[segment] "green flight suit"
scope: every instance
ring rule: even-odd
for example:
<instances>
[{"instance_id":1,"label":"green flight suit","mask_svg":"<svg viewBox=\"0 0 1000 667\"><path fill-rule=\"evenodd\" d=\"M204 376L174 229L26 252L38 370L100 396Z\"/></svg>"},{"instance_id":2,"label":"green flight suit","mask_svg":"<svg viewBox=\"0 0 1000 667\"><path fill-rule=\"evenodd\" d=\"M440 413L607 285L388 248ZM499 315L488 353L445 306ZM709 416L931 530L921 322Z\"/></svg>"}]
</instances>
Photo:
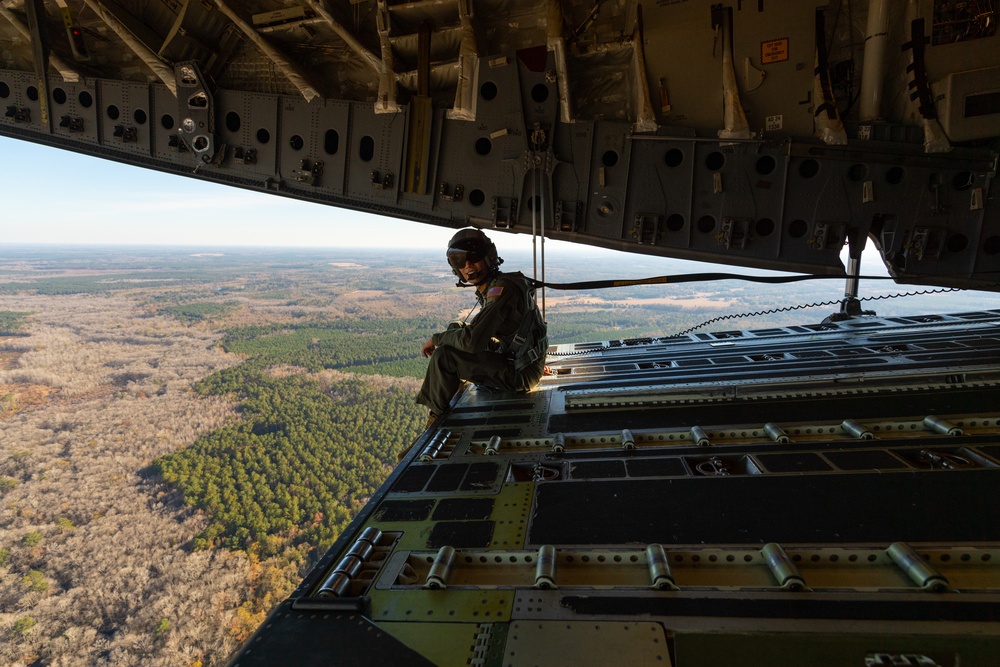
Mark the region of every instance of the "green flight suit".
<instances>
[{"instance_id":1,"label":"green flight suit","mask_svg":"<svg viewBox=\"0 0 1000 667\"><path fill-rule=\"evenodd\" d=\"M476 296L482 308L470 323L454 323L445 331L433 334L432 341L435 346L417 402L428 407L435 414L440 414L448 408L454 395L464 380L496 390L517 392L530 390L542 378L547 347L546 326L542 320L534 298L534 291L521 273L496 273L483 293Z\"/></svg>"}]
</instances>

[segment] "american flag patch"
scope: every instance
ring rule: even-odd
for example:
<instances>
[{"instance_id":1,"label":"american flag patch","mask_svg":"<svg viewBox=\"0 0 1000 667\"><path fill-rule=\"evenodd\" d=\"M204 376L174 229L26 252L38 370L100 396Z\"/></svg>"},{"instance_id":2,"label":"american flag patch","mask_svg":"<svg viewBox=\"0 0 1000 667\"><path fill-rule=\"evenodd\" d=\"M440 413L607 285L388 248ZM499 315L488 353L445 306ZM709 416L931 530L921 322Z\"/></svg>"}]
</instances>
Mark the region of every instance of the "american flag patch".
<instances>
[{"instance_id":1,"label":"american flag patch","mask_svg":"<svg viewBox=\"0 0 1000 667\"><path fill-rule=\"evenodd\" d=\"M502 294L504 288L501 286L496 286L498 287L493 287L489 289L487 294L487 298L498 297Z\"/></svg>"}]
</instances>

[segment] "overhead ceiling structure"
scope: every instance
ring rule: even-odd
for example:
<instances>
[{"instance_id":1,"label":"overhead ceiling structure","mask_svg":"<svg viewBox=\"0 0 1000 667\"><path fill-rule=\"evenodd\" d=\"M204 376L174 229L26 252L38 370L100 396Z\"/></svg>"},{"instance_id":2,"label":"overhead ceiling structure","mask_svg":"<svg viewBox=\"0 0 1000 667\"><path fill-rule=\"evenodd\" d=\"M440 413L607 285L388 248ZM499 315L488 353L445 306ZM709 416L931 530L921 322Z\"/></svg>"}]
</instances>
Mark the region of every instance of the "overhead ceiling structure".
<instances>
[{"instance_id":1,"label":"overhead ceiling structure","mask_svg":"<svg viewBox=\"0 0 1000 667\"><path fill-rule=\"evenodd\" d=\"M758 0L721 4L700 0L561 2L557 0L294 1L170 0L2 0L0 12L0 134L211 181L447 227L480 226L642 253L820 274L844 274L839 252L847 242L855 259L870 239L898 281L997 290L1000 265L1000 214L993 184L1000 138L1000 42L992 3Z\"/></svg>"}]
</instances>

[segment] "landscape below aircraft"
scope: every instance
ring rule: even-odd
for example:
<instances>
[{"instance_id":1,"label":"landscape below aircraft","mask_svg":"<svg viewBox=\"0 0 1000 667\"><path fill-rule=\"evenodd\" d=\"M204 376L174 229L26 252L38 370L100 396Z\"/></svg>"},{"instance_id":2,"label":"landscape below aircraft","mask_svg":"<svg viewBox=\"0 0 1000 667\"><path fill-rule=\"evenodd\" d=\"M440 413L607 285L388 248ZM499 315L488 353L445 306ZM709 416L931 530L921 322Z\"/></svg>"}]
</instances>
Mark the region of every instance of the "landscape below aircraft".
<instances>
[{"instance_id":1,"label":"landscape below aircraft","mask_svg":"<svg viewBox=\"0 0 1000 667\"><path fill-rule=\"evenodd\" d=\"M0 0L0 134L192 178L446 227L477 227L653 255L850 278L838 316L805 326L560 345L550 349L551 374L529 395L506 395L465 387L291 597L276 608L231 664L633 664L990 665L1000 653L1000 519L998 512L1000 311L880 318L861 311L856 289L862 249L873 242L896 282L999 291L1000 209L993 185L1000 146L1000 40L993 1L606 0L589 3L490 0L235 2L228 0Z\"/></svg>"}]
</instances>

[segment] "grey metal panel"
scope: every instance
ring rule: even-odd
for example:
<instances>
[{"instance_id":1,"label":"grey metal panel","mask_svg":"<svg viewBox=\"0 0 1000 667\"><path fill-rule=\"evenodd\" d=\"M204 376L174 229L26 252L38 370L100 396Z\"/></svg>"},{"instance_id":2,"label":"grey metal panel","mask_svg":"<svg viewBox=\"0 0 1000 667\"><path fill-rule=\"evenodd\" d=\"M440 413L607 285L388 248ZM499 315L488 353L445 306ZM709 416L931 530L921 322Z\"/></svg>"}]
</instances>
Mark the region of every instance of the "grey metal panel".
<instances>
[{"instance_id":1,"label":"grey metal panel","mask_svg":"<svg viewBox=\"0 0 1000 667\"><path fill-rule=\"evenodd\" d=\"M460 216L473 224L493 225L498 216L503 219L512 206L521 207L517 199L522 197L524 166L521 162L527 145L524 133L525 124L521 104L521 84L517 65L504 58L480 63L477 94L477 118L475 122L450 120L444 122L439 151L440 155L437 184L446 183L446 194L452 197L456 186L462 185L463 200L450 202L439 196L436 204L439 209L451 210L453 219Z\"/></svg>"},{"instance_id":2,"label":"grey metal panel","mask_svg":"<svg viewBox=\"0 0 1000 667\"><path fill-rule=\"evenodd\" d=\"M853 161L831 162L824 166L841 176L850 209L849 220L865 228L877 218L882 226L875 230L880 236L882 255L890 260L895 270L919 281L922 276L963 276L982 270L983 260L990 264L987 240L993 233L986 224L990 201L985 196L991 181L990 172L978 169L967 171L963 166L943 164L933 166L924 160L916 158L897 160L893 163L873 153Z\"/></svg>"},{"instance_id":3,"label":"grey metal panel","mask_svg":"<svg viewBox=\"0 0 1000 667\"><path fill-rule=\"evenodd\" d=\"M483 189L486 197L486 207L495 206L498 210L486 210L487 218L508 219L513 208L515 214L522 206L525 166L522 161L527 147L526 126L521 94L521 79L517 63L504 57L480 64L477 109L474 134L467 143L462 154L468 155L475 170L488 173L488 187ZM449 155L443 148L442 155Z\"/></svg>"},{"instance_id":4,"label":"grey metal panel","mask_svg":"<svg viewBox=\"0 0 1000 667\"><path fill-rule=\"evenodd\" d=\"M586 211L586 229L588 233L616 240L624 238L623 223L628 190L631 143L628 139L631 132L631 124L624 122L600 122L595 125L593 139L593 150L590 166L590 199Z\"/></svg>"},{"instance_id":5,"label":"grey metal panel","mask_svg":"<svg viewBox=\"0 0 1000 667\"><path fill-rule=\"evenodd\" d=\"M678 139L674 141L636 141L626 220L626 240L675 248L723 251L760 259L769 259L781 255L780 227L783 214L785 190L785 159L783 147L761 149L743 144L721 146Z\"/></svg>"},{"instance_id":6,"label":"grey metal panel","mask_svg":"<svg viewBox=\"0 0 1000 667\"><path fill-rule=\"evenodd\" d=\"M176 97L163 85L155 85L151 87L152 107L151 119L152 145L152 154L159 159L177 163L191 162L193 167L194 158L190 155L186 156L179 154L177 148L170 145L171 137L176 137L176 130L180 119ZM190 158L185 161L185 157Z\"/></svg>"},{"instance_id":7,"label":"grey metal panel","mask_svg":"<svg viewBox=\"0 0 1000 667\"><path fill-rule=\"evenodd\" d=\"M317 134L315 155L324 162L323 176L316 187L322 190L341 196L344 192L349 154L348 140L350 135L350 116L351 104L347 102L327 100L316 112Z\"/></svg>"},{"instance_id":8,"label":"grey metal panel","mask_svg":"<svg viewBox=\"0 0 1000 667\"><path fill-rule=\"evenodd\" d=\"M646 45L645 56L648 83L651 91L659 91L659 80L663 78L672 108L661 118L661 122L680 127L723 127L722 56L711 26L711 6L715 3L711 0L694 0L680 3L643 3L643 17L647 34L670 34L670 39L661 39Z\"/></svg>"},{"instance_id":9,"label":"grey metal panel","mask_svg":"<svg viewBox=\"0 0 1000 667\"><path fill-rule=\"evenodd\" d=\"M398 200L398 192L402 175L402 154L409 113L389 114L373 114L369 105L351 105L351 134L349 144L350 153L348 158L350 162L347 177L347 197L376 205L395 206Z\"/></svg>"},{"instance_id":10,"label":"grey metal panel","mask_svg":"<svg viewBox=\"0 0 1000 667\"><path fill-rule=\"evenodd\" d=\"M644 244L660 245L666 242L666 219L668 210L674 207L686 208L688 197L667 198L667 189L668 175L664 173L666 168L661 156L663 149L659 143L638 141L632 142L629 188L630 192L624 215L624 237L626 241Z\"/></svg>"},{"instance_id":11,"label":"grey metal panel","mask_svg":"<svg viewBox=\"0 0 1000 667\"><path fill-rule=\"evenodd\" d=\"M987 231L986 220L995 220L1000 218L1000 198L994 197L989 198L983 197L983 209L978 212L983 221L978 229L984 232L982 237L975 239L972 244L976 251L974 268L977 274L981 272L996 277L1000 272L1000 232L995 226ZM985 179L981 189L984 193L989 191L989 179Z\"/></svg>"},{"instance_id":12,"label":"grey metal panel","mask_svg":"<svg viewBox=\"0 0 1000 667\"><path fill-rule=\"evenodd\" d=\"M553 228L568 231L577 231L576 227L582 227L585 204L588 200L589 170L593 147L593 124L588 122L580 122L571 124L556 124L553 149L556 162L552 173L554 200L553 205L557 207L555 219L550 221Z\"/></svg>"},{"instance_id":13,"label":"grey metal panel","mask_svg":"<svg viewBox=\"0 0 1000 667\"><path fill-rule=\"evenodd\" d=\"M520 161L520 170L524 175L516 174L515 179L521 179L519 199L522 203L519 207L518 223L530 227L533 223L545 224L549 221L542 220L542 212L551 215L548 200L552 197L545 173L547 152L553 140L559 112L559 95L555 77L551 75L555 67L552 53L547 51L547 62L542 71L533 71L519 60L518 71L522 103L522 125L525 133L522 144L525 150Z\"/></svg>"},{"instance_id":14,"label":"grey metal panel","mask_svg":"<svg viewBox=\"0 0 1000 667\"><path fill-rule=\"evenodd\" d=\"M435 207L437 212L448 214L453 218L461 219L469 215L481 214L487 191L492 191L492 185L480 170L463 168L463 163L469 156L460 157L465 151L474 155L473 149L469 148L473 144L477 135L475 123L469 121L445 119L442 124L438 146L440 157L432 186L436 196ZM461 198L456 198L456 190L460 190Z\"/></svg>"},{"instance_id":15,"label":"grey metal panel","mask_svg":"<svg viewBox=\"0 0 1000 667\"><path fill-rule=\"evenodd\" d=\"M7 71L0 73L0 83L6 84L8 92L7 97L0 100L0 105L4 113L0 114L0 123L24 129L30 129L38 131L48 131L47 127L42 123L41 108L37 98L38 93L37 79L33 74L26 72L13 72ZM17 110L26 109L28 113L28 119L7 117L7 110L14 106Z\"/></svg>"},{"instance_id":16,"label":"grey metal panel","mask_svg":"<svg viewBox=\"0 0 1000 667\"><path fill-rule=\"evenodd\" d=\"M757 204L757 217L754 222L751 238L751 249L759 257L777 258L783 256L781 232L787 186L787 171L788 161L783 147L773 148L768 147L747 156L747 170L754 198Z\"/></svg>"},{"instance_id":17,"label":"grey metal panel","mask_svg":"<svg viewBox=\"0 0 1000 667\"><path fill-rule=\"evenodd\" d=\"M672 142L662 145L662 159L657 159L655 163L662 182L665 184L665 191L668 204L665 221L666 230L665 235L669 245L680 247L690 247L691 241L696 219L693 203L692 191L694 175L696 150L695 144L687 142Z\"/></svg>"},{"instance_id":18,"label":"grey metal panel","mask_svg":"<svg viewBox=\"0 0 1000 667\"><path fill-rule=\"evenodd\" d=\"M822 187L817 190L810 203L812 207L812 217L818 221L824 222L848 224L852 222L851 217L851 207L849 202L846 181L840 170L832 168L825 179L821 179Z\"/></svg>"},{"instance_id":19,"label":"grey metal panel","mask_svg":"<svg viewBox=\"0 0 1000 667\"><path fill-rule=\"evenodd\" d=\"M276 172L277 142L280 138L278 120L279 116L277 96L273 95L256 93L245 93L242 98L247 112L249 139L249 147L257 150L257 161L253 168L253 172L273 178Z\"/></svg>"},{"instance_id":20,"label":"grey metal panel","mask_svg":"<svg viewBox=\"0 0 1000 667\"><path fill-rule=\"evenodd\" d=\"M941 126L950 140L954 142L988 138L992 136L1000 119L1000 112L984 113L972 115L967 115L967 107L970 98L980 97L988 97L996 93L1000 76L1000 66L967 71L951 72L932 85ZM1000 52L1000 41L995 48Z\"/></svg>"},{"instance_id":21,"label":"grey metal panel","mask_svg":"<svg viewBox=\"0 0 1000 667\"><path fill-rule=\"evenodd\" d=\"M319 113L323 103L320 98L309 104L302 97L282 96L278 100L281 112L281 123L279 135L274 138L278 157L278 173L282 181L297 181L304 184L311 179L311 171L318 160L323 162L323 170L325 174L325 161L321 156L322 146L319 127ZM322 176L312 184L323 181Z\"/></svg>"},{"instance_id":22,"label":"grey metal panel","mask_svg":"<svg viewBox=\"0 0 1000 667\"><path fill-rule=\"evenodd\" d=\"M955 177L947 173L934 172L928 175L924 170L909 170L915 172L897 187L900 199L885 202L884 209L905 214L892 216L886 223L882 238L884 245L883 254L894 259L894 266L916 276L923 275L958 275L994 271L999 268L1000 239L983 226L983 220L992 201L977 200L974 187L984 185L989 179L987 174L970 174L972 185L956 187ZM929 180L938 184L931 191L922 185Z\"/></svg>"},{"instance_id":23,"label":"grey metal panel","mask_svg":"<svg viewBox=\"0 0 1000 667\"><path fill-rule=\"evenodd\" d=\"M77 83L65 82L59 79L50 79L50 112L52 116L52 130L53 134L70 138L94 145L99 144L97 93L95 86L85 80Z\"/></svg>"},{"instance_id":24,"label":"grey metal panel","mask_svg":"<svg viewBox=\"0 0 1000 667\"><path fill-rule=\"evenodd\" d=\"M692 200L693 204L693 230L691 238L691 247L703 251L718 252L721 248L715 236L721 228L723 213L721 193L715 193L715 174L719 173L723 189L732 177L733 171L732 147L725 154L719 145L707 143L695 144L694 158L692 164L693 172Z\"/></svg>"},{"instance_id":25,"label":"grey metal panel","mask_svg":"<svg viewBox=\"0 0 1000 667\"><path fill-rule=\"evenodd\" d=\"M261 180L274 177L273 147L262 150L256 134L263 128L268 134L268 143L273 143L277 139L273 135L277 130L273 108L277 103L275 96L262 96L269 98L266 102L260 99L262 95L226 90L220 90L214 94L216 143L227 146L227 158L223 164L223 170L247 178ZM260 118L259 113L266 115L268 108L272 110L269 118ZM242 159L237 159L236 155L242 155Z\"/></svg>"},{"instance_id":26,"label":"grey metal panel","mask_svg":"<svg viewBox=\"0 0 1000 667\"><path fill-rule=\"evenodd\" d=\"M150 156L150 125L149 121L150 97L149 85L123 81L101 80L97 84L97 115L101 130L100 139L102 145L106 148L137 155Z\"/></svg>"},{"instance_id":27,"label":"grey metal panel","mask_svg":"<svg viewBox=\"0 0 1000 667\"><path fill-rule=\"evenodd\" d=\"M518 68L524 121L523 125L529 133L536 123L541 125L546 131L550 131L558 117L559 103L558 87L555 78L552 74L555 67L553 53L549 51L547 57L547 61L545 69L539 72L530 70L527 66L520 62Z\"/></svg>"},{"instance_id":28,"label":"grey metal panel","mask_svg":"<svg viewBox=\"0 0 1000 667\"><path fill-rule=\"evenodd\" d=\"M509 194L511 186L509 179L502 179L497 161L487 159L477 154L475 149L476 141L485 136L478 123L458 120L445 120L442 124L441 140L439 146L440 158L435 180L436 196L435 208L437 213L450 215L451 219L466 220L472 218L485 220L490 217L490 200L500 192ZM455 199L455 190L460 187L462 191L462 199ZM443 186L444 190L443 197L440 191ZM451 202L445 197L452 197Z\"/></svg>"},{"instance_id":29,"label":"grey metal panel","mask_svg":"<svg viewBox=\"0 0 1000 667\"><path fill-rule=\"evenodd\" d=\"M818 197L836 167L834 163L816 160L806 157L791 157L787 171L785 202L780 231L786 257L794 257L800 261L842 267L839 257L843 244L843 229L838 227L840 236L825 246L817 245L816 213ZM831 212L820 209L822 215L817 221L847 223L851 219L831 218Z\"/></svg>"},{"instance_id":30,"label":"grey metal panel","mask_svg":"<svg viewBox=\"0 0 1000 667\"><path fill-rule=\"evenodd\" d=\"M506 129L508 134L500 144L503 149L505 157L518 156L526 145L523 130L525 126L523 115L524 111L521 96L521 83L517 64L506 57L481 61L478 72L478 84L475 126L486 136Z\"/></svg>"},{"instance_id":31,"label":"grey metal panel","mask_svg":"<svg viewBox=\"0 0 1000 667\"><path fill-rule=\"evenodd\" d=\"M767 117L781 116L781 133L808 136L813 132L813 112L817 102L812 100L813 76L816 54L814 34L816 8L826 6L826 2L802 2L798 0L770 0L765 3L745 2L738 5L740 9L734 12L734 66L740 89L740 97L751 130L758 131L767 128ZM744 75L744 62L747 57L752 67L764 72L765 78L757 89L749 92ZM762 54L768 43L781 47L782 40L787 40L787 59L781 60L780 54L774 58L775 62L762 62Z\"/></svg>"},{"instance_id":32,"label":"grey metal panel","mask_svg":"<svg viewBox=\"0 0 1000 667\"><path fill-rule=\"evenodd\" d=\"M243 177L263 181L277 177L275 166L277 144L280 140L277 109L278 96L227 90L220 90L215 95L216 145L227 144L227 158L223 163L222 170ZM237 151L247 156L255 152L254 160L246 159L242 162L233 157Z\"/></svg>"}]
</instances>

